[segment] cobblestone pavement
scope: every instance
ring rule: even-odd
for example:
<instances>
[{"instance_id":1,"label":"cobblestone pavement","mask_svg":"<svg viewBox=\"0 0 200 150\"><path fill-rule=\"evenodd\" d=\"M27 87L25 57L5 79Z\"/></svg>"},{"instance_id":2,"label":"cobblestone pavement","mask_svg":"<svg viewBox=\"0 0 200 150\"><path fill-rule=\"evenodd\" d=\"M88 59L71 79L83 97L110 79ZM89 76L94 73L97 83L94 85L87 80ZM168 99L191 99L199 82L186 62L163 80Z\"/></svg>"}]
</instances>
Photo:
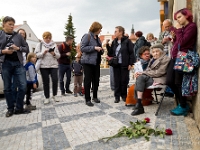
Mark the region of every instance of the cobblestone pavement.
<instances>
[{"instance_id":1,"label":"cobblestone pavement","mask_svg":"<svg viewBox=\"0 0 200 150\"><path fill-rule=\"evenodd\" d=\"M135 117L131 116L132 108L126 107L122 101L116 105L114 101L113 93L110 89L109 80L109 76L103 76L101 78L99 90L99 98L101 102L93 107L89 107L84 104L84 98L80 96L76 98L72 95L58 97L61 102L54 102L52 99L49 105L43 105L43 91L34 93L32 103L37 106L37 110L33 111L29 114L19 115L15 115L9 118L5 118L6 108L6 104L5 100L0 100L0 149L3 150L144 150L148 149L153 150L188 150L192 149L192 145L190 139L186 126L184 122L184 117L176 117L170 115L169 110L173 108L174 104L174 100L169 98L165 98L158 116L154 115L158 105L154 104L145 107L145 112L147 113ZM130 121L142 120L148 116L151 120L150 126L154 128L154 127L158 126L158 128L170 128L174 131L172 136L167 136L163 139L159 137L151 137L149 143L143 138L129 140L126 138L122 138L114 139L108 143L99 142L99 139L105 137L115 134L121 126L128 125Z\"/></svg>"}]
</instances>

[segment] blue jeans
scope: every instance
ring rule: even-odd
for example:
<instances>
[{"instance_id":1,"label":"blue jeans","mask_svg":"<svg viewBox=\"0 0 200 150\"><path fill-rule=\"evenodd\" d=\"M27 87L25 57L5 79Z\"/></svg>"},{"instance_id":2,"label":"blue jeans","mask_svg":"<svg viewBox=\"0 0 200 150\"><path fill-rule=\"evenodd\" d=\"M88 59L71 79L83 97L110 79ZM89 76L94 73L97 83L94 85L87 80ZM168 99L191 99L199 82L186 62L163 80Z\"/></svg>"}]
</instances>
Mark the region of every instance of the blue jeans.
<instances>
[{"instance_id":1,"label":"blue jeans","mask_svg":"<svg viewBox=\"0 0 200 150\"><path fill-rule=\"evenodd\" d=\"M69 65L59 64L59 75L60 89L62 93L66 93L64 92L69 90L69 86L71 81L71 65ZM64 85L64 77L66 73L66 79L65 88Z\"/></svg>"},{"instance_id":2,"label":"blue jeans","mask_svg":"<svg viewBox=\"0 0 200 150\"><path fill-rule=\"evenodd\" d=\"M25 69L22 64L18 61L15 61L5 60L2 65L2 75L4 83L4 93L6 100L8 108L7 109L13 111L15 106L14 105L15 101L16 103L16 110L22 110L23 108L23 102L26 90L26 73ZM18 88L17 95L18 96L14 97L13 89L12 91L13 77L16 81L17 85Z\"/></svg>"}]
</instances>

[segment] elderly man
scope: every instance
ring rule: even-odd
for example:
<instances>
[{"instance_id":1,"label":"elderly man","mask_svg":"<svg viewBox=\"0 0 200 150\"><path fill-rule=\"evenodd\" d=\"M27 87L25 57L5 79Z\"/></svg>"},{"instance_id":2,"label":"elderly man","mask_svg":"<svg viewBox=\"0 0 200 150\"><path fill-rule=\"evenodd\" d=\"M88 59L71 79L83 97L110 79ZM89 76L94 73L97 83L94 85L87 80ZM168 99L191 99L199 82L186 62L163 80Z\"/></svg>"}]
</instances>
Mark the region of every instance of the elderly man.
<instances>
[{"instance_id":1,"label":"elderly man","mask_svg":"<svg viewBox=\"0 0 200 150\"><path fill-rule=\"evenodd\" d=\"M164 31L160 33L162 34L159 35L159 39L158 42L162 43L164 46L164 51L169 55L170 55L170 51L172 47L171 37L170 30L172 26L172 21L169 19L167 19L163 21L163 27Z\"/></svg>"},{"instance_id":2,"label":"elderly man","mask_svg":"<svg viewBox=\"0 0 200 150\"><path fill-rule=\"evenodd\" d=\"M170 55L170 53L172 46L170 30L172 26L172 21L169 19L167 19L163 21L163 27L164 31L160 33L162 34L159 35L159 38L158 42L162 43L164 46L164 50L169 57ZM174 93L172 91L168 86L165 93L165 96L170 97L174 97Z\"/></svg>"}]
</instances>

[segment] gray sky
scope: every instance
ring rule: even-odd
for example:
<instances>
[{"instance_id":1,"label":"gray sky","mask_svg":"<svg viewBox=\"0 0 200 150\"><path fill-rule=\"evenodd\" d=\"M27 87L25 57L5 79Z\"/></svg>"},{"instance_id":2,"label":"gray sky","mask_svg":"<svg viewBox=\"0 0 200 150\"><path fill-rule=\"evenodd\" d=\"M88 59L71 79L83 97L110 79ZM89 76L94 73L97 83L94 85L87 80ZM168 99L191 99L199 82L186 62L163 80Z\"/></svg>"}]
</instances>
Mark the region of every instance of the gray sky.
<instances>
[{"instance_id":1,"label":"gray sky","mask_svg":"<svg viewBox=\"0 0 200 150\"><path fill-rule=\"evenodd\" d=\"M126 29L126 33L130 34L132 24L134 24L135 31L141 30L145 35L151 31L157 38L160 30L159 23L159 10L160 8L158 0L42 0L1 0L0 16L10 16L14 17L16 21L16 24L22 24L25 19L39 39L42 39L42 33L45 31L50 31L53 35L53 41L64 41L64 36L63 34L65 23L67 23L68 15L71 13L73 17L73 22L76 29L76 42L80 42L80 40L83 34L88 32L88 30L93 21L98 21L103 25L102 34L108 33L113 33L115 26L121 25Z\"/></svg>"}]
</instances>

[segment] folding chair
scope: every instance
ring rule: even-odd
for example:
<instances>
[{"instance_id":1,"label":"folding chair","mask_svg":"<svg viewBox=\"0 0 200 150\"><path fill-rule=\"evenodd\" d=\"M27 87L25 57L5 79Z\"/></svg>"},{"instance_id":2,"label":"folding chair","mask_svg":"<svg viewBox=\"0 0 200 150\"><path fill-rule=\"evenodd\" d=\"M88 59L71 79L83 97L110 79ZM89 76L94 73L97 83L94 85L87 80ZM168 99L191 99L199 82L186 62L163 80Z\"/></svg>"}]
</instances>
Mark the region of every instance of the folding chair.
<instances>
[{"instance_id":1,"label":"folding chair","mask_svg":"<svg viewBox=\"0 0 200 150\"><path fill-rule=\"evenodd\" d=\"M158 104L160 104L159 105L155 114L155 116L157 116L161 106L163 100L165 96L166 87L168 86L164 85L154 85L156 86L153 85L151 86L150 86L146 89L153 89L155 97L156 100L154 101ZM157 95L161 95L159 92L159 94L156 92L162 90L160 89L164 89L164 92L160 101L159 103L158 99Z\"/></svg>"}]
</instances>

